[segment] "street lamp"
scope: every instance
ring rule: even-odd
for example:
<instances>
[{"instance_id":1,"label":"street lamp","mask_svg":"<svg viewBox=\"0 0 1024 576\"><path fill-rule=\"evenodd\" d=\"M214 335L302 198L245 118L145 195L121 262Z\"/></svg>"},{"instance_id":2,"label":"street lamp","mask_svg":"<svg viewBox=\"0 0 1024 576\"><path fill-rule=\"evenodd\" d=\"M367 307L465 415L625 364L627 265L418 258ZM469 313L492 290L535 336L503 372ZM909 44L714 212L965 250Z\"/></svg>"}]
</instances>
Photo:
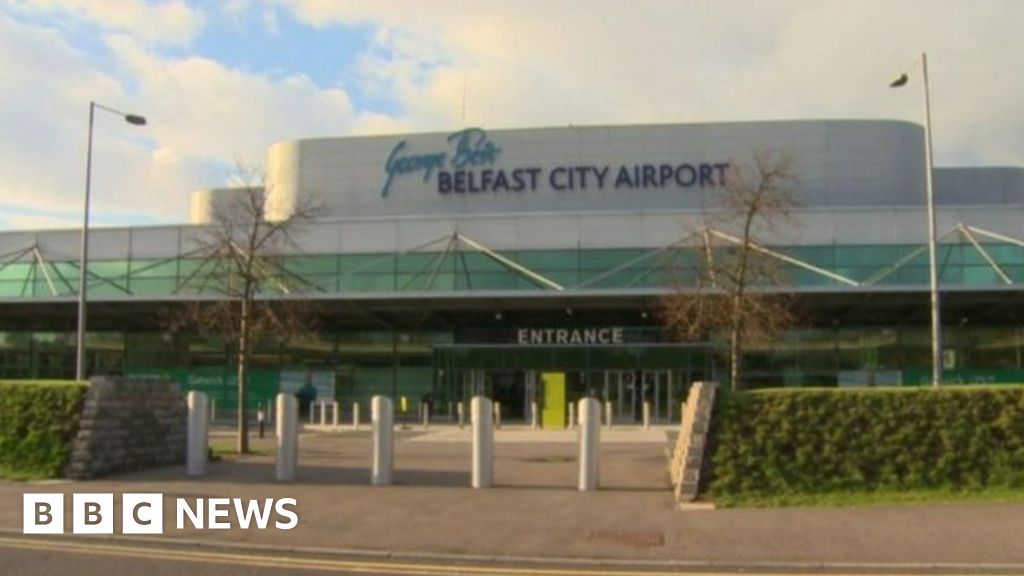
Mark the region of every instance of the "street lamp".
<instances>
[{"instance_id":1,"label":"street lamp","mask_svg":"<svg viewBox=\"0 0 1024 576\"><path fill-rule=\"evenodd\" d=\"M83 380L85 376L85 343L88 253L89 210L91 181L91 171L94 113L97 108L120 116L130 124L141 126L146 124L146 118L140 115L126 113L94 102L90 102L85 190L83 217L83 225L81 235L80 269L79 280L76 352L76 380Z\"/></svg>"},{"instance_id":2,"label":"street lamp","mask_svg":"<svg viewBox=\"0 0 1024 576\"><path fill-rule=\"evenodd\" d=\"M941 386L942 378L941 323L938 280L935 207L933 185L933 160L930 103L930 94L926 53L922 52L919 62L922 68L924 96L925 128L926 200L927 204L928 232L931 329L932 373L932 387ZM909 79L909 70L890 83L890 88L898 88L906 85Z\"/></svg>"}]
</instances>

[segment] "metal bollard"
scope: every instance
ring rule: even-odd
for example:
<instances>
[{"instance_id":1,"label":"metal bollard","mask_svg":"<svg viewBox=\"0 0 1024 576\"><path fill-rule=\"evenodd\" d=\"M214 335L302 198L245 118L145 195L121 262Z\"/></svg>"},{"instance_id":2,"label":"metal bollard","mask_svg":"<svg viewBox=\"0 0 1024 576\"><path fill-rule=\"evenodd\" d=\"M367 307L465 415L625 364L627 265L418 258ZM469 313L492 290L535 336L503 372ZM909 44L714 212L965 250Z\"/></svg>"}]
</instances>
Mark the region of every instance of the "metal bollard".
<instances>
[{"instance_id":1,"label":"metal bollard","mask_svg":"<svg viewBox=\"0 0 1024 576\"><path fill-rule=\"evenodd\" d=\"M493 409L491 400L481 396L476 396L471 401L472 443L472 475L471 486L475 489L490 488L493 484Z\"/></svg>"},{"instance_id":2,"label":"metal bollard","mask_svg":"<svg viewBox=\"0 0 1024 576\"><path fill-rule=\"evenodd\" d=\"M325 400L320 400L320 422L321 426L326 426L326 409L327 405Z\"/></svg>"},{"instance_id":3,"label":"metal bollard","mask_svg":"<svg viewBox=\"0 0 1024 576\"><path fill-rule=\"evenodd\" d=\"M500 402L495 401L493 402L494 412L494 425L496 429L500 429L502 420L501 415L501 406Z\"/></svg>"},{"instance_id":4,"label":"metal bollard","mask_svg":"<svg viewBox=\"0 0 1024 576\"><path fill-rule=\"evenodd\" d=\"M267 399L266 404L265 413L267 417L267 423L272 425L275 420L274 417L275 408L273 399Z\"/></svg>"},{"instance_id":5,"label":"metal bollard","mask_svg":"<svg viewBox=\"0 0 1024 576\"><path fill-rule=\"evenodd\" d=\"M578 405L580 430L579 459L579 482L578 487L579 491L592 491L598 489L598 448L600 432L600 415L601 409L600 402L594 398L582 398Z\"/></svg>"},{"instance_id":6,"label":"metal bollard","mask_svg":"<svg viewBox=\"0 0 1024 576\"><path fill-rule=\"evenodd\" d=\"M332 404L332 427L337 428L339 424L339 409L340 405L338 401L334 400Z\"/></svg>"},{"instance_id":7,"label":"metal bollard","mask_svg":"<svg viewBox=\"0 0 1024 576\"><path fill-rule=\"evenodd\" d=\"M216 420L216 398L210 398L209 401L210 413L209 422L214 423Z\"/></svg>"},{"instance_id":8,"label":"metal bollard","mask_svg":"<svg viewBox=\"0 0 1024 576\"><path fill-rule=\"evenodd\" d=\"M576 404L571 401L568 405L568 411L567 409L568 417L568 428L573 430L576 426Z\"/></svg>"},{"instance_id":9,"label":"metal bollard","mask_svg":"<svg viewBox=\"0 0 1024 576\"><path fill-rule=\"evenodd\" d=\"M534 400L530 405L530 413L531 429L539 429L539 418L538 403Z\"/></svg>"},{"instance_id":10,"label":"metal bollard","mask_svg":"<svg viewBox=\"0 0 1024 576\"><path fill-rule=\"evenodd\" d=\"M463 429L464 425L464 404L460 401L457 405L457 419L459 430Z\"/></svg>"},{"instance_id":11,"label":"metal bollard","mask_svg":"<svg viewBox=\"0 0 1024 576\"><path fill-rule=\"evenodd\" d=\"M393 464L393 404L389 398L382 396L374 396L371 403L371 414L373 433L373 460L371 476L371 484L379 486L391 484Z\"/></svg>"},{"instance_id":12,"label":"metal bollard","mask_svg":"<svg viewBox=\"0 0 1024 576\"><path fill-rule=\"evenodd\" d=\"M430 407L428 403L422 401L420 410L423 428L425 429L429 428L430 422Z\"/></svg>"},{"instance_id":13,"label":"metal bollard","mask_svg":"<svg viewBox=\"0 0 1024 576\"><path fill-rule=\"evenodd\" d=\"M208 458L208 423L209 405L208 398L204 393L196 391L190 391L187 396L188 414L188 421L187 462L186 473L190 476L199 476L204 475Z\"/></svg>"},{"instance_id":14,"label":"metal bollard","mask_svg":"<svg viewBox=\"0 0 1024 576\"><path fill-rule=\"evenodd\" d=\"M604 407L605 415L605 424L606 428L611 429L613 422L613 405L610 401L605 403ZM581 427L582 425L582 418L581 420Z\"/></svg>"},{"instance_id":15,"label":"metal bollard","mask_svg":"<svg viewBox=\"0 0 1024 576\"><path fill-rule=\"evenodd\" d=\"M277 482L290 482L295 479L298 457L298 400L293 396L286 393L279 393L276 402L276 423L277 445L276 476Z\"/></svg>"},{"instance_id":16,"label":"metal bollard","mask_svg":"<svg viewBox=\"0 0 1024 576\"><path fill-rule=\"evenodd\" d=\"M358 402L353 402L353 418L352 425L353 429L358 429L360 424L360 406Z\"/></svg>"},{"instance_id":17,"label":"metal bollard","mask_svg":"<svg viewBox=\"0 0 1024 576\"><path fill-rule=\"evenodd\" d=\"M309 424L314 426L315 422L315 401L311 400L309 404Z\"/></svg>"},{"instance_id":18,"label":"metal bollard","mask_svg":"<svg viewBox=\"0 0 1024 576\"><path fill-rule=\"evenodd\" d=\"M648 401L644 401L642 407L642 419L643 429L647 430L650 428L651 410L651 403Z\"/></svg>"}]
</instances>

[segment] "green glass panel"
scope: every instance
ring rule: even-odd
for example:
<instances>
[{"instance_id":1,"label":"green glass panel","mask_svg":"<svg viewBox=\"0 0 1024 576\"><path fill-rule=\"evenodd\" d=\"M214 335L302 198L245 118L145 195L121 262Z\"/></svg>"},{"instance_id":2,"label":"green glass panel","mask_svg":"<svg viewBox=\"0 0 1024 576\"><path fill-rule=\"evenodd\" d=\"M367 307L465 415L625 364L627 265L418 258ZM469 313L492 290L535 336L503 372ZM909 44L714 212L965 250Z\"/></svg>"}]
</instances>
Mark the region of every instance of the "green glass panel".
<instances>
[{"instance_id":1,"label":"green glass panel","mask_svg":"<svg viewBox=\"0 0 1024 576\"><path fill-rule=\"evenodd\" d=\"M177 275L178 263L176 260L133 260L130 267L132 277L149 278L173 278Z\"/></svg>"},{"instance_id":2,"label":"green glass panel","mask_svg":"<svg viewBox=\"0 0 1024 576\"><path fill-rule=\"evenodd\" d=\"M644 250L626 249L613 249L601 250L591 249L591 250L579 250L579 265L581 269L602 271L612 269L629 261L643 255L648 252Z\"/></svg>"},{"instance_id":3,"label":"green glass panel","mask_svg":"<svg viewBox=\"0 0 1024 576\"><path fill-rule=\"evenodd\" d=\"M520 251L518 263L523 266L535 271L544 271L577 270L579 267L579 251L575 250L541 250L536 251Z\"/></svg>"},{"instance_id":4,"label":"green glass panel","mask_svg":"<svg viewBox=\"0 0 1024 576\"><path fill-rule=\"evenodd\" d=\"M366 292L379 291L386 292L395 290L394 275L384 274L353 274L355 275L342 276L341 281L342 291L349 291Z\"/></svg>"},{"instance_id":5,"label":"green glass panel","mask_svg":"<svg viewBox=\"0 0 1024 576\"><path fill-rule=\"evenodd\" d=\"M337 258L334 256L290 256L284 260L282 264L283 268L290 272L301 276L314 275L332 275L337 273Z\"/></svg>"}]
</instances>

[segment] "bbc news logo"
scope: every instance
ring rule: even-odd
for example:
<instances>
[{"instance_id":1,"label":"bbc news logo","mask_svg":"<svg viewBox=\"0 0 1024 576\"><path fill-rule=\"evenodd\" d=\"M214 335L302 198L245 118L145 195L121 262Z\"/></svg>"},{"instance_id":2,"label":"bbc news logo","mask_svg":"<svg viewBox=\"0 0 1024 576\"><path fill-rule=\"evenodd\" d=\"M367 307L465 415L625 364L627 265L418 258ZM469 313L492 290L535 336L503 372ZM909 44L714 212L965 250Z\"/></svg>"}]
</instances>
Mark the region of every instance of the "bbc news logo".
<instances>
[{"instance_id":1,"label":"bbc news logo","mask_svg":"<svg viewBox=\"0 0 1024 576\"><path fill-rule=\"evenodd\" d=\"M236 498L175 498L175 529L225 530L233 527L230 521L233 516L238 528L266 530L270 527L281 530L289 530L298 526L297 501L293 498L250 500ZM113 493L73 493L70 513L72 534L113 534L116 513ZM120 497L121 534L164 534L164 496L159 493L125 493ZM65 493L25 493L23 497L23 534L63 534L65 530Z\"/></svg>"}]
</instances>

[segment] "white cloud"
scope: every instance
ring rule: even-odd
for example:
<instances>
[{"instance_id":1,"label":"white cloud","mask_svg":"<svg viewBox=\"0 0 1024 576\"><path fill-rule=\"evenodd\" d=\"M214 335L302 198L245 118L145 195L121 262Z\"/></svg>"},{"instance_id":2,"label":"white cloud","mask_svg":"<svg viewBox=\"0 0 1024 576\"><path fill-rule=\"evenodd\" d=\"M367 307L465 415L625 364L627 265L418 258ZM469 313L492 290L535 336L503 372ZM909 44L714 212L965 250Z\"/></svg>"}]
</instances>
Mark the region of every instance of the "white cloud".
<instances>
[{"instance_id":1,"label":"white cloud","mask_svg":"<svg viewBox=\"0 0 1024 576\"><path fill-rule=\"evenodd\" d=\"M285 11L315 27L366 25L375 31L371 43L361 49L355 72L363 96L374 102L397 102L397 108L356 109L346 90L321 85L298 73L281 79L189 53L188 48L206 30L202 11L180 0L105 2L78 0L0 0L10 17L0 10L0 86L0 182L0 203L34 208L41 214L77 214L83 187L87 112L90 99L147 115L147 127L130 127L106 112L97 115L94 184L96 218L135 212L178 222L185 218L189 190L222 184L233 159L262 164L269 144L289 138L452 129L465 123L495 128L543 125L699 122L801 118L893 118L921 121L920 83L896 92L885 87L890 78L910 65L923 49L929 53L938 162L1024 165L1024 36L1016 30L1024 15L1024 4L1010 0L942 1L837 0L752 2L736 0L676 2L625 0L479 2L471 1L230 0L210 9L212 24L236 25L252 11L270 31L286 22ZM89 22L104 30L99 47L76 36L74 22Z\"/></svg>"},{"instance_id":2,"label":"white cloud","mask_svg":"<svg viewBox=\"0 0 1024 576\"><path fill-rule=\"evenodd\" d=\"M403 106L397 123L423 129L446 129L461 123L463 89L468 92L466 122L495 127L534 125L763 120L798 118L897 118L920 122L922 105L918 85L900 93L886 89L887 81L926 49L930 53L937 157L940 162L1022 163L1024 114L1016 104L1024 99L1024 37L1016 28L1024 14L1024 4L1007 0L953 1L830 0L818 2L791 0L755 3L746 1L656 2L610 0L422 3L409 0L382 2L299 0L286 3L297 17L315 26L361 23L380 27L372 48L362 59L362 77L371 90L393 95Z\"/></svg>"},{"instance_id":3,"label":"white cloud","mask_svg":"<svg viewBox=\"0 0 1024 576\"><path fill-rule=\"evenodd\" d=\"M123 32L145 41L182 45L188 45L197 37L202 29L204 20L200 11L191 9L184 0L165 0L153 3L140 0L99 1L93 0L25 0L17 5L23 9L39 12L55 11L69 14L75 17L89 21L105 29Z\"/></svg>"},{"instance_id":4,"label":"white cloud","mask_svg":"<svg viewBox=\"0 0 1024 576\"><path fill-rule=\"evenodd\" d=\"M100 111L96 114L92 184L94 220L101 222L135 213L166 221L185 221L189 191L220 184L229 176L234 159L256 165L264 163L267 146L278 140L322 134L334 135L351 131L354 120L351 104L343 90L320 88L302 75L279 80L230 68L206 58L160 56L129 36L113 36L106 41L116 65L102 63L70 46L56 31L14 21L0 12L0 83L19 89L0 91L0 174L0 202L48 214L80 214L84 181L89 100L146 116L148 124L140 128L126 124L115 115ZM6 218L8 225L28 222L23 218Z\"/></svg>"},{"instance_id":5,"label":"white cloud","mask_svg":"<svg viewBox=\"0 0 1024 576\"><path fill-rule=\"evenodd\" d=\"M196 56L177 58L158 56L126 36L110 38L108 44L133 81L135 97L146 106L151 132L159 143L179 156L261 163L270 144L283 139L344 133L351 128L353 109L344 90L320 88L307 77L297 75L278 80L254 73L229 68L213 60Z\"/></svg>"}]
</instances>

